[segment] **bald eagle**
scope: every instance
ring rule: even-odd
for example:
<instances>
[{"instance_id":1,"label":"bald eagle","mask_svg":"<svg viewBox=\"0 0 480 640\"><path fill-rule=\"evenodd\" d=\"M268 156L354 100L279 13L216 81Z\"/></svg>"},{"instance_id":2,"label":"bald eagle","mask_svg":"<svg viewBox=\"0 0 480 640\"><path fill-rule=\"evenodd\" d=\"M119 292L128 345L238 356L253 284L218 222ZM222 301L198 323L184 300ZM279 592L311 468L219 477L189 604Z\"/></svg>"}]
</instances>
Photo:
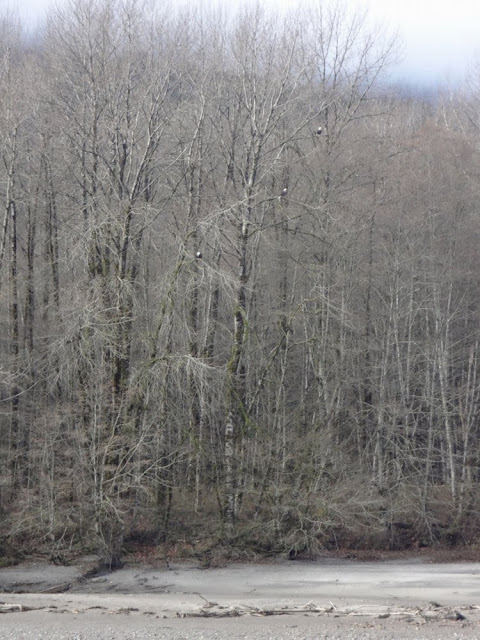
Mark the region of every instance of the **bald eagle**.
<instances>
[{"instance_id":1,"label":"bald eagle","mask_svg":"<svg viewBox=\"0 0 480 640\"><path fill-rule=\"evenodd\" d=\"M321 126L317 128L316 134L317 136L321 135L323 130Z\"/></svg>"},{"instance_id":2,"label":"bald eagle","mask_svg":"<svg viewBox=\"0 0 480 640\"><path fill-rule=\"evenodd\" d=\"M197 259L201 259L202 257L202 253L199 251L196 252L196 257Z\"/></svg>"},{"instance_id":3,"label":"bald eagle","mask_svg":"<svg viewBox=\"0 0 480 640\"><path fill-rule=\"evenodd\" d=\"M288 188L286 187L284 187L281 193L280 197L284 197L286 196L288 192Z\"/></svg>"}]
</instances>

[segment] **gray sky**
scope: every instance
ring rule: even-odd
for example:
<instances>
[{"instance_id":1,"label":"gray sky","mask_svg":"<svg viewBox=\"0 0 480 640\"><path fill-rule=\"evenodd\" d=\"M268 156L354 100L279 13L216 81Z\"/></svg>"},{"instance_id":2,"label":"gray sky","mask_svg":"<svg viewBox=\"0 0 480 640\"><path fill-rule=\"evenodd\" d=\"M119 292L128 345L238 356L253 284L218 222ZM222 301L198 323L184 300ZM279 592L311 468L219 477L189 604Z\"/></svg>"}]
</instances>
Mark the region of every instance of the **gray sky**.
<instances>
[{"instance_id":1,"label":"gray sky","mask_svg":"<svg viewBox=\"0 0 480 640\"><path fill-rule=\"evenodd\" d=\"M405 57L400 69L400 76L432 85L440 83L444 84L448 82L456 84L461 80L473 61L480 53L480 0L370 0L369 4L372 14L399 30L399 34L405 45L404 52Z\"/></svg>"},{"instance_id":2,"label":"gray sky","mask_svg":"<svg viewBox=\"0 0 480 640\"><path fill-rule=\"evenodd\" d=\"M372 19L383 23L392 31L397 30L404 45L404 59L394 72L395 77L415 84L431 86L459 83L475 57L480 57L480 0L346 0L353 5L369 6ZM12 7L18 9L22 17L36 18L42 16L47 8L55 3L61 4L66 0L0 0L0 8ZM300 0L263 0L265 5L279 7L294 7ZM239 0L224 0L230 7Z\"/></svg>"}]
</instances>

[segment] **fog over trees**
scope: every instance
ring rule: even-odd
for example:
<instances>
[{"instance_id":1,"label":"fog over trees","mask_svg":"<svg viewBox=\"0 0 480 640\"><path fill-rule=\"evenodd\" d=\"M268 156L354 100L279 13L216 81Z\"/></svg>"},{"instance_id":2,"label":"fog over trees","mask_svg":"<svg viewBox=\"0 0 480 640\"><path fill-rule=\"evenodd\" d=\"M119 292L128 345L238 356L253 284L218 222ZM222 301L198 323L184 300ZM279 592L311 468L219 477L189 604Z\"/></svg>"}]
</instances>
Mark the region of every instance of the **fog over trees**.
<instances>
[{"instance_id":1,"label":"fog over trees","mask_svg":"<svg viewBox=\"0 0 480 640\"><path fill-rule=\"evenodd\" d=\"M114 566L135 540L204 552L221 543L233 550L293 554L356 546L385 548L475 541L479 524L480 252L480 72L465 90L426 101L387 84L387 72L397 53L396 45L369 28L365 15L348 11L340 4L321 5L284 16L252 6L232 14L205 10L147 10L137 1L74 0L51 14L41 32L26 36L18 22L5 16L0 23L0 194L2 205L0 232L0 480L1 544L60 553L91 549Z\"/></svg>"}]
</instances>

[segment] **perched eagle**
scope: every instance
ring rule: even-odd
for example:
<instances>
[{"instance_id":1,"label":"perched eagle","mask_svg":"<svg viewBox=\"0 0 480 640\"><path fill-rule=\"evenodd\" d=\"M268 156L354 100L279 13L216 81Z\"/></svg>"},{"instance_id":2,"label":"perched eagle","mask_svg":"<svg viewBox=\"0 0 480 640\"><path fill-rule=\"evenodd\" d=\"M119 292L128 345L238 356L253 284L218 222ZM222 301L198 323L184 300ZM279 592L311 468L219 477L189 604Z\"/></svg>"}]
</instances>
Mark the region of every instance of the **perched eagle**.
<instances>
[{"instance_id":1,"label":"perched eagle","mask_svg":"<svg viewBox=\"0 0 480 640\"><path fill-rule=\"evenodd\" d=\"M321 135L323 130L321 126L317 128L316 134L317 136Z\"/></svg>"},{"instance_id":2,"label":"perched eagle","mask_svg":"<svg viewBox=\"0 0 480 640\"><path fill-rule=\"evenodd\" d=\"M197 259L201 259L202 257L202 253L199 251L196 252L196 257Z\"/></svg>"},{"instance_id":3,"label":"perched eagle","mask_svg":"<svg viewBox=\"0 0 480 640\"><path fill-rule=\"evenodd\" d=\"M284 197L286 196L288 192L288 188L286 187L284 187L281 193L280 197Z\"/></svg>"}]
</instances>

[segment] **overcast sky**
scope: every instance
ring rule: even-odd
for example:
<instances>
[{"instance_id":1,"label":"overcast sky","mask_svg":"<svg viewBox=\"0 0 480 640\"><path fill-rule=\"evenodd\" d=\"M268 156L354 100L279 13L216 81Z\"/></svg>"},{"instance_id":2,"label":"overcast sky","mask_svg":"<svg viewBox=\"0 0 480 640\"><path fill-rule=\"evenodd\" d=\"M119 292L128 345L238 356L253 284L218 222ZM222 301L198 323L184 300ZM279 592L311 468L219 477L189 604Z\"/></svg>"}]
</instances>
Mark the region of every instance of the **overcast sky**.
<instances>
[{"instance_id":1,"label":"overcast sky","mask_svg":"<svg viewBox=\"0 0 480 640\"><path fill-rule=\"evenodd\" d=\"M480 53L480 0L370 0L369 5L373 14L397 29L405 45L404 52L405 59L401 66L401 73L406 77L433 85L448 82L455 84L460 81L474 60Z\"/></svg>"},{"instance_id":2,"label":"overcast sky","mask_svg":"<svg viewBox=\"0 0 480 640\"><path fill-rule=\"evenodd\" d=\"M352 4L358 3L362 6L369 5L372 18L382 22L392 30L397 30L404 44L404 61L395 69L395 77L413 84L433 86L440 84L459 84L476 55L480 59L480 0L346 0ZM13 7L18 9L23 17L36 18L43 15L46 9L53 4L57 3L61 5L65 0L0 0L0 7ZM265 5L291 7L296 5L299 0L264 0ZM236 4L235 0L225 0L229 6Z\"/></svg>"}]
</instances>

